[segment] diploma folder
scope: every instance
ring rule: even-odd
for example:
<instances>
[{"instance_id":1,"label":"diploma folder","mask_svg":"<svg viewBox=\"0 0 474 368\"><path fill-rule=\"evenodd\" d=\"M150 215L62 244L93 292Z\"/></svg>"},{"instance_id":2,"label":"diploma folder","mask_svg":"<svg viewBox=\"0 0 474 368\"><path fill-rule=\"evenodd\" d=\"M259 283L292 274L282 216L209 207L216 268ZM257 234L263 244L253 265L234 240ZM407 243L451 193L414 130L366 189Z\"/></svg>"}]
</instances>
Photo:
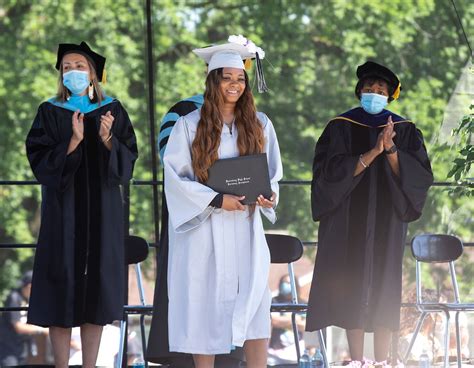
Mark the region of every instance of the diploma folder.
<instances>
[{"instance_id":1,"label":"diploma folder","mask_svg":"<svg viewBox=\"0 0 474 368\"><path fill-rule=\"evenodd\" d=\"M260 194L269 200L272 196L266 152L260 154L250 155L218 160L208 169L208 178L206 185L219 193L228 194L239 196L245 195L245 199L240 202L245 205L255 203Z\"/></svg>"}]
</instances>

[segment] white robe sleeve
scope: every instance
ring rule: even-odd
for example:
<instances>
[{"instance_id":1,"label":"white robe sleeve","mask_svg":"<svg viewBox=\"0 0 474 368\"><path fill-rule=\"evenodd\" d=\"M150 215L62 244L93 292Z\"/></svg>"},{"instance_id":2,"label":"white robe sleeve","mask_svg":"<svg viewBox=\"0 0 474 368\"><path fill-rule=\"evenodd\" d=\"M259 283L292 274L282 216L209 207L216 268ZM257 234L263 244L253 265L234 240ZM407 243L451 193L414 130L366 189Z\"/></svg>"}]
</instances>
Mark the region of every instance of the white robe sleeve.
<instances>
[{"instance_id":1,"label":"white robe sleeve","mask_svg":"<svg viewBox=\"0 0 474 368\"><path fill-rule=\"evenodd\" d=\"M260 210L271 223L275 223L277 219L275 209L279 199L279 186L278 182L283 178L283 171L279 146L275 130L271 121L264 113L258 113L258 117L262 122L264 126L265 144L265 151L267 155L270 181L272 190L276 195L275 208L268 208L260 207Z\"/></svg>"},{"instance_id":2,"label":"white robe sleeve","mask_svg":"<svg viewBox=\"0 0 474 368\"><path fill-rule=\"evenodd\" d=\"M198 182L192 169L191 148L192 142L190 136L189 126L185 118L181 117L176 123L170 135L164 157L164 188L168 205L170 222L175 232L180 233L188 231L201 225L208 217L213 212L214 208L209 205L212 200L218 193L206 186Z\"/></svg>"}]
</instances>

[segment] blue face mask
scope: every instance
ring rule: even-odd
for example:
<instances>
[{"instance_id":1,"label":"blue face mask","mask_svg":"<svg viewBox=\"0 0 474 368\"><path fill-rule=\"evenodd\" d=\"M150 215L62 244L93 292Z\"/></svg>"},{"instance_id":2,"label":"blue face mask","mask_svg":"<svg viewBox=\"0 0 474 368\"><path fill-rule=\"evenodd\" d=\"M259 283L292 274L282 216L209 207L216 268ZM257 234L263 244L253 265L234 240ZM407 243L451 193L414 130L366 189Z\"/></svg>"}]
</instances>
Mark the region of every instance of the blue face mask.
<instances>
[{"instance_id":1,"label":"blue face mask","mask_svg":"<svg viewBox=\"0 0 474 368\"><path fill-rule=\"evenodd\" d=\"M77 95L81 93L88 87L90 83L89 78L89 73L85 71L72 70L63 74L63 83L65 87L69 89L72 93Z\"/></svg>"},{"instance_id":2,"label":"blue face mask","mask_svg":"<svg viewBox=\"0 0 474 368\"><path fill-rule=\"evenodd\" d=\"M381 112L385 107L388 103L388 97L375 93L362 93L360 102L362 107L367 113L372 114L377 114Z\"/></svg>"},{"instance_id":3,"label":"blue face mask","mask_svg":"<svg viewBox=\"0 0 474 368\"><path fill-rule=\"evenodd\" d=\"M284 282L280 284L279 289L279 294L282 295L287 295L291 294L291 286L289 282Z\"/></svg>"}]
</instances>

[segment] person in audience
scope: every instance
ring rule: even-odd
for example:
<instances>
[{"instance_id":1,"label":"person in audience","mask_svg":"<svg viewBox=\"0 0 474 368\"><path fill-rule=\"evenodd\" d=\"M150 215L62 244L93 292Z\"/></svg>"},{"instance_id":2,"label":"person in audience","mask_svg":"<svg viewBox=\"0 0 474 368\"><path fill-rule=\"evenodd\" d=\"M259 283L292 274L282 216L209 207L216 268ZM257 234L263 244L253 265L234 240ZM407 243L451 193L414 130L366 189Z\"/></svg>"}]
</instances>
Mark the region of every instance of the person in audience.
<instances>
[{"instance_id":1,"label":"person in audience","mask_svg":"<svg viewBox=\"0 0 474 368\"><path fill-rule=\"evenodd\" d=\"M48 335L48 329L32 325L26 322L27 311L13 311L11 312L3 312L0 317L0 366L10 366L23 365L27 363L28 356L31 355L35 342L33 337L39 335ZM31 290L32 271L27 271L22 277L20 281L19 287L11 291L8 296L4 305L8 308L13 307L28 307Z\"/></svg>"}]
</instances>

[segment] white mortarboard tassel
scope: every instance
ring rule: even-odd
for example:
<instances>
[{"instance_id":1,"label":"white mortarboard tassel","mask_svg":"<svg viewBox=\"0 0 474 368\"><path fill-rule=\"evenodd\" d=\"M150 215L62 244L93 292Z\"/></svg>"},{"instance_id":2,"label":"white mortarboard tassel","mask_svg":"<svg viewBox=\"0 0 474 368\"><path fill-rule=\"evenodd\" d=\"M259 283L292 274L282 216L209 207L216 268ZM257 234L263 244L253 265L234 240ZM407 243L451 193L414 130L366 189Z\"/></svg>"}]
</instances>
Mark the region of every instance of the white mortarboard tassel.
<instances>
[{"instance_id":1,"label":"white mortarboard tassel","mask_svg":"<svg viewBox=\"0 0 474 368\"><path fill-rule=\"evenodd\" d=\"M263 68L260 57L259 56L259 52L257 52L256 55L256 65L257 85L258 91L259 93L263 93L268 91L268 87L267 87L264 75Z\"/></svg>"},{"instance_id":2,"label":"white mortarboard tassel","mask_svg":"<svg viewBox=\"0 0 474 368\"><path fill-rule=\"evenodd\" d=\"M250 59L256 59L256 73L258 92L267 92L268 88L265 81L261 60L265 57L265 52L251 41L241 35L233 35L228 37L228 43L220 45L206 47L204 48L194 49L193 52L204 60L208 65L208 73L213 70L226 67L245 69L243 60Z\"/></svg>"}]
</instances>

